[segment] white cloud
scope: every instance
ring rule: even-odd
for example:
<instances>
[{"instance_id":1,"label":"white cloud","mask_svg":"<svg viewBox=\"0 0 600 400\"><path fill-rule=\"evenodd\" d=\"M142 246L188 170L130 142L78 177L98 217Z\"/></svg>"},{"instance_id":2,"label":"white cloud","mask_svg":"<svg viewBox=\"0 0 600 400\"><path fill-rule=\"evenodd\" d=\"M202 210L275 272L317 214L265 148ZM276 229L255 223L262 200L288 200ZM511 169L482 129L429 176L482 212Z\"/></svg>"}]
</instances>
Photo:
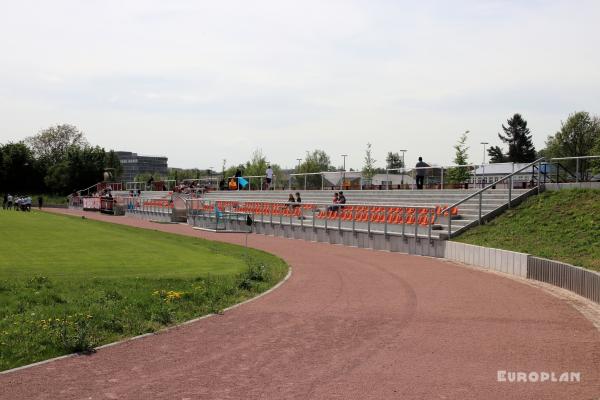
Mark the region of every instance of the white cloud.
<instances>
[{"instance_id":1,"label":"white cloud","mask_svg":"<svg viewBox=\"0 0 600 400\"><path fill-rule=\"evenodd\" d=\"M447 163L453 158L451 147L461 131L471 130L473 160L480 159L479 141L495 142L502 123L515 111L528 118L538 148L570 112L583 109L595 112L600 108L600 56L596 50L600 36L597 22L600 4L593 1L460 1L456 2L330 1L235 1L219 2L197 1L96 1L82 2L57 0L52 2L5 2L0 19L0 52L4 55L0 70L0 116L4 124L0 142L27 137L42 127L59 122L75 123L86 132L90 141L111 148L166 154L172 166L219 166L223 157L234 163L245 161L254 148L262 148L272 161L292 167L307 149L324 148L337 163L338 154L349 153L348 166L361 167L366 141L373 142L375 158L383 162L386 151L408 148L407 159L412 162L419 154L434 162Z\"/></svg>"}]
</instances>

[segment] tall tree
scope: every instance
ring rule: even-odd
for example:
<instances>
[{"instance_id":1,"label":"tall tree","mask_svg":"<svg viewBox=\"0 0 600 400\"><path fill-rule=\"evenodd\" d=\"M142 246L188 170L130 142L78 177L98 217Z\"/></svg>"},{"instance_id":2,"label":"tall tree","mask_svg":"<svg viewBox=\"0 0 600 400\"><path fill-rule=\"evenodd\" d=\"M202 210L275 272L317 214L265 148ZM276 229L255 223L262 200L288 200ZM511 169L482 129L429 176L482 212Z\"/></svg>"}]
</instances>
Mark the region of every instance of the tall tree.
<instances>
[{"instance_id":1,"label":"tall tree","mask_svg":"<svg viewBox=\"0 0 600 400\"><path fill-rule=\"evenodd\" d=\"M17 143L8 143L0 147L0 188L4 191L22 194L37 189L37 182L33 179L35 175L33 154L27 145L21 141Z\"/></svg>"},{"instance_id":2,"label":"tall tree","mask_svg":"<svg viewBox=\"0 0 600 400\"><path fill-rule=\"evenodd\" d=\"M600 118L597 116L592 117L588 112L576 112L570 115L565 122L561 122L561 129L554 135L549 136L546 142L545 156L549 157L561 157L584 156L591 155L596 144L600 139Z\"/></svg>"},{"instance_id":3,"label":"tall tree","mask_svg":"<svg viewBox=\"0 0 600 400\"><path fill-rule=\"evenodd\" d=\"M507 120L508 126L501 125L506 135L498 134L499 137L503 142L508 144L508 161L515 162L531 162L535 160L536 155L535 148L532 142L530 131L527 126L527 122L520 114L516 113L513 117Z\"/></svg>"},{"instance_id":4,"label":"tall tree","mask_svg":"<svg viewBox=\"0 0 600 400\"><path fill-rule=\"evenodd\" d=\"M28 138L27 142L31 147L36 158L41 159L49 165L57 164L64 159L69 148L74 147L82 148L89 145L83 134L76 126L67 124L62 124L49 127L41 131L36 135Z\"/></svg>"},{"instance_id":5,"label":"tall tree","mask_svg":"<svg viewBox=\"0 0 600 400\"><path fill-rule=\"evenodd\" d=\"M121 177L123 170L123 168L119 159L115 152L111 149L106 155L105 164L105 168L111 172L113 181L118 181Z\"/></svg>"},{"instance_id":6,"label":"tall tree","mask_svg":"<svg viewBox=\"0 0 600 400\"><path fill-rule=\"evenodd\" d=\"M368 179L370 179L374 176L376 172L375 169L375 165L376 161L372 156L372 145L371 143L367 143L367 147L365 151L365 159L364 157L365 163L362 172L364 177Z\"/></svg>"},{"instance_id":7,"label":"tall tree","mask_svg":"<svg viewBox=\"0 0 600 400\"><path fill-rule=\"evenodd\" d=\"M303 162L299 165L298 170L299 173L312 173L328 171L336 171L335 167L331 164L331 160L328 154L322 150L317 149L310 152L307 151ZM294 187L304 187L304 182L306 182L306 187L309 189L321 189L322 177L318 175L307 175L306 178L302 177L297 178L294 183Z\"/></svg>"},{"instance_id":8,"label":"tall tree","mask_svg":"<svg viewBox=\"0 0 600 400\"><path fill-rule=\"evenodd\" d=\"M386 168L389 169L398 169L403 168L403 163L401 157L399 153L389 152L386 158ZM390 171L390 173L397 174L401 173L400 172L400 171Z\"/></svg>"},{"instance_id":9,"label":"tall tree","mask_svg":"<svg viewBox=\"0 0 600 400\"><path fill-rule=\"evenodd\" d=\"M550 135L546 142L546 147L543 152L545 157L549 158L554 157L570 157L594 155L600 155L600 118L597 116L592 116L587 112L576 112L570 115L565 122L561 122L561 129L554 135ZM589 165L591 166L594 173L600 171L600 160L581 160L579 164L580 170L586 173ZM577 164L575 160L563 160L560 164L574 172L577 168Z\"/></svg>"},{"instance_id":10,"label":"tall tree","mask_svg":"<svg viewBox=\"0 0 600 400\"><path fill-rule=\"evenodd\" d=\"M455 149L455 157L453 161L455 165L468 165L468 152L469 148L466 143L468 137L466 132L459 137L457 144L452 147ZM467 167L454 167L449 169L448 173L449 181L456 184L465 183L470 177L470 173Z\"/></svg>"},{"instance_id":11,"label":"tall tree","mask_svg":"<svg viewBox=\"0 0 600 400\"><path fill-rule=\"evenodd\" d=\"M491 146L487 151L490 158L490 163L498 163L507 162L508 160L508 156L503 153L502 149L498 146Z\"/></svg>"}]
</instances>

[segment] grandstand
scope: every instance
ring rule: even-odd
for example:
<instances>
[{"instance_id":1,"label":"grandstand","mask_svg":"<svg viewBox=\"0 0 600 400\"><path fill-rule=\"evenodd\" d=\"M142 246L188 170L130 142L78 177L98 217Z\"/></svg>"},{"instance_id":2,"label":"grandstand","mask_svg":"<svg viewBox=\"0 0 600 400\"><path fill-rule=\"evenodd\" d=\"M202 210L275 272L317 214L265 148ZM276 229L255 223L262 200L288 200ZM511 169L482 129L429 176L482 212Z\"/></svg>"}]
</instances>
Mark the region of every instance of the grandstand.
<instances>
[{"instance_id":1,"label":"grandstand","mask_svg":"<svg viewBox=\"0 0 600 400\"><path fill-rule=\"evenodd\" d=\"M202 186L187 182L158 182L150 186L144 183L98 183L95 196L71 199L71 206L87 209L99 208L103 212L125 214L162 222L186 222L197 227L213 229L219 226L228 226L228 230L248 231L245 225L247 215L253 220L255 232L301 238L312 240L319 235L327 234L330 242L351 244L356 242L331 236L330 231L337 231L341 237L346 232L367 234L370 241L373 235L383 235L386 240L391 237L437 240L450 238L475 225L482 224L530 195L539 193L547 183L555 182L558 177L543 158L532 163L504 166L508 175L499 175L496 171L500 166L488 166L489 175L480 181L482 188L450 189L439 184L437 189L414 190L414 186L400 186L396 189L386 186L377 190L366 190L361 183L358 189L344 190L347 204L334 206L332 199L334 191L346 188L344 174L327 172L315 176L316 182L321 181L321 189L309 190L296 190L291 178L288 190L225 190L214 190L213 182L203 182ZM299 191L303 200L301 205L288 203L288 195ZM111 199L99 201L95 198L112 186ZM327 180L340 185L329 190L322 187L327 173ZM154 190L132 191L139 186L144 189L158 189L168 187L175 190ZM316 174L305 174L300 181L306 182L306 176ZM305 232L310 227L310 234Z\"/></svg>"}]
</instances>

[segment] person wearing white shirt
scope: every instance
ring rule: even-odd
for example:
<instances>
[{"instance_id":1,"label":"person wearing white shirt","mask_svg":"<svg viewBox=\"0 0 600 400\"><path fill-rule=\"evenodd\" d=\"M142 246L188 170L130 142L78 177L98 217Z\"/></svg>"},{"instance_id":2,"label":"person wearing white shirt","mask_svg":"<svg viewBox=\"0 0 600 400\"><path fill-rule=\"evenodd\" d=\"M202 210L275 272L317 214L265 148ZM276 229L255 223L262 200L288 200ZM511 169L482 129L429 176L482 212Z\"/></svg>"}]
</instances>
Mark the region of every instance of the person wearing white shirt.
<instances>
[{"instance_id":1,"label":"person wearing white shirt","mask_svg":"<svg viewBox=\"0 0 600 400\"><path fill-rule=\"evenodd\" d=\"M273 177L273 171L270 165L267 166L266 174L267 190L270 190Z\"/></svg>"}]
</instances>

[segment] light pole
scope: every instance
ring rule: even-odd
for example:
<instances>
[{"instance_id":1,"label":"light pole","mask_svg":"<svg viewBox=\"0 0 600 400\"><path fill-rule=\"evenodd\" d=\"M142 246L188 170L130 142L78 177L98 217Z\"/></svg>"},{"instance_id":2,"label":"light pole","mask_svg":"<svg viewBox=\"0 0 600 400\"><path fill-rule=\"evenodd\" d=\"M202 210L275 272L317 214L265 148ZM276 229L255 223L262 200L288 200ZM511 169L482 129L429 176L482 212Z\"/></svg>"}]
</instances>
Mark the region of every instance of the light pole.
<instances>
[{"instance_id":1,"label":"light pole","mask_svg":"<svg viewBox=\"0 0 600 400\"><path fill-rule=\"evenodd\" d=\"M403 180L404 174L405 168L406 170L405 159L405 152L407 152L407 150L400 150L400 151L402 154L402 162L401 179L401 185L405 184L404 183Z\"/></svg>"},{"instance_id":2,"label":"light pole","mask_svg":"<svg viewBox=\"0 0 600 400\"><path fill-rule=\"evenodd\" d=\"M298 158L296 159L298 162L297 170L299 173L300 165L300 164L302 160L302 158Z\"/></svg>"},{"instance_id":3,"label":"light pole","mask_svg":"<svg viewBox=\"0 0 600 400\"><path fill-rule=\"evenodd\" d=\"M341 184L341 188L343 188L344 183L345 179L345 170L346 172L345 165L346 157L348 156L347 154L343 154L341 155L343 158L343 172Z\"/></svg>"},{"instance_id":4,"label":"light pole","mask_svg":"<svg viewBox=\"0 0 600 400\"><path fill-rule=\"evenodd\" d=\"M481 142L480 144L484 145L483 146L483 153L482 172L482 187L484 187L485 183L484 184L485 176L485 171L486 153L486 145L490 144L487 142Z\"/></svg>"}]
</instances>

